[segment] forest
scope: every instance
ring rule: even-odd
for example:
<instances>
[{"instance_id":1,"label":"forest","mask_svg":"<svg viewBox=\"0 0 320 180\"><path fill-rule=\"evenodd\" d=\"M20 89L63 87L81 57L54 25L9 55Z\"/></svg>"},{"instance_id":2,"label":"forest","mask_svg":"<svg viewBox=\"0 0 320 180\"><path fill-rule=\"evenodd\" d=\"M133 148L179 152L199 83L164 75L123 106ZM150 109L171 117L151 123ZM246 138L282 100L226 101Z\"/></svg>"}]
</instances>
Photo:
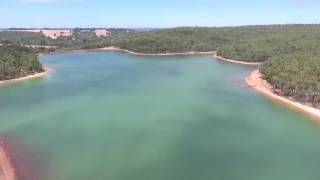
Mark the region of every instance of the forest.
<instances>
[{"instance_id":1,"label":"forest","mask_svg":"<svg viewBox=\"0 0 320 180\"><path fill-rule=\"evenodd\" d=\"M13 46L0 46L0 80L6 80L25 76L31 74L42 72L44 71L40 62L39 61L37 56L32 49L24 47L19 46L15 46L11 45Z\"/></svg>"},{"instance_id":2,"label":"forest","mask_svg":"<svg viewBox=\"0 0 320 180\"><path fill-rule=\"evenodd\" d=\"M267 26L218 27L184 27L165 29L145 29L141 30L131 29L113 29L111 35L106 38L100 38L94 35L90 32L84 32L76 31L72 37L67 37L59 38L54 40L43 36L39 33L5 32L0 32L0 44L31 44L57 46L55 49L38 48L37 52L44 52L64 50L98 48L109 46L115 46L132 51L144 53L157 53L180 52L192 51L196 52L201 51L217 51L217 54L227 58L241 61L264 62L260 69L266 80L271 83L279 94L292 97L304 103L308 103L318 107L320 106L320 44L320 25L269 25Z\"/></svg>"}]
</instances>

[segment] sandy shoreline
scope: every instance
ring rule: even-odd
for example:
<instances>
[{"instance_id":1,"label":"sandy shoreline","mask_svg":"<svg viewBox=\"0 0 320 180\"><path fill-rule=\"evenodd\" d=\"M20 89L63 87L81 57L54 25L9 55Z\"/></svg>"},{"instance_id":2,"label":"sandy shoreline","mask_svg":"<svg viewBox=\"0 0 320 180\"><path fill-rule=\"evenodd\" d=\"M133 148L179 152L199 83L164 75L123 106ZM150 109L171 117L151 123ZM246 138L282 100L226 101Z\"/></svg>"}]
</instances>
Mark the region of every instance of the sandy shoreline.
<instances>
[{"instance_id":1,"label":"sandy shoreline","mask_svg":"<svg viewBox=\"0 0 320 180\"><path fill-rule=\"evenodd\" d=\"M47 65L44 65L44 72L32 74L27 76L17 78L13 79L6 80L0 81L0 85L5 85L21 81L26 80L27 80L40 77L44 77L48 75L49 71L49 69Z\"/></svg>"},{"instance_id":2,"label":"sandy shoreline","mask_svg":"<svg viewBox=\"0 0 320 180\"><path fill-rule=\"evenodd\" d=\"M245 80L249 87L251 87L259 92L264 95L291 108L307 115L318 122L320 122L320 110L300 103L296 101L291 100L285 97L275 94L272 87L266 80L262 79L262 74L258 71L260 70L255 70L247 76Z\"/></svg>"},{"instance_id":3,"label":"sandy shoreline","mask_svg":"<svg viewBox=\"0 0 320 180\"><path fill-rule=\"evenodd\" d=\"M0 142L0 180L17 180L17 177L11 160L4 143L1 139Z\"/></svg>"},{"instance_id":4,"label":"sandy shoreline","mask_svg":"<svg viewBox=\"0 0 320 180\"><path fill-rule=\"evenodd\" d=\"M192 55L198 55L215 54L215 51L209 52L193 52L193 51L181 53L153 53L155 54L149 53L142 53L134 52L129 50L123 49L116 47L111 46L111 47L98 48L92 49L87 49L73 50L59 51L47 53L48 54L58 54L62 53L79 52L91 52L108 51L120 51L128 53L133 55L146 56L175 56Z\"/></svg>"},{"instance_id":5,"label":"sandy shoreline","mask_svg":"<svg viewBox=\"0 0 320 180\"><path fill-rule=\"evenodd\" d=\"M128 50L115 47L108 47L104 48L96 49L94 50L103 51L121 51L126 52L130 54L136 55L147 56L169 56L186 55L197 55L214 54L215 52L216 51L208 52L193 52L193 51L181 53L157 53L153 54L143 53L139 53L131 51Z\"/></svg>"},{"instance_id":6,"label":"sandy shoreline","mask_svg":"<svg viewBox=\"0 0 320 180\"><path fill-rule=\"evenodd\" d=\"M243 65L258 66L262 64L263 63L257 62L249 62L234 60L225 58L221 56L218 56L215 52L213 55L214 58L219 60L231 63L239 64Z\"/></svg>"}]
</instances>

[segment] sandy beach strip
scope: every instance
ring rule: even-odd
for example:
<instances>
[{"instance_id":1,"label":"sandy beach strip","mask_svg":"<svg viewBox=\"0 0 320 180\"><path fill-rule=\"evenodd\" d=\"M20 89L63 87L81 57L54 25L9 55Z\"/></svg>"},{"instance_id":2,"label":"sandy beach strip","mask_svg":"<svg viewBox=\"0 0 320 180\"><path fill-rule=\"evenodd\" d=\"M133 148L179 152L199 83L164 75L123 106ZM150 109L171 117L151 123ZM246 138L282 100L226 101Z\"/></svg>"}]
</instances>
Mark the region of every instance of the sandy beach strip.
<instances>
[{"instance_id":1,"label":"sandy beach strip","mask_svg":"<svg viewBox=\"0 0 320 180\"><path fill-rule=\"evenodd\" d=\"M215 52L216 51L208 52L196 52L192 51L180 53L156 53L152 54L148 53L139 53L116 47L107 47L98 49L95 50L108 51L121 51L126 52L130 54L136 55L147 56L169 56L186 55L197 55L214 54Z\"/></svg>"},{"instance_id":2,"label":"sandy beach strip","mask_svg":"<svg viewBox=\"0 0 320 180\"><path fill-rule=\"evenodd\" d=\"M50 70L47 65L44 65L44 70L46 71L39 73L31 74L26 76L13 79L6 80L0 81L0 85L5 85L10 84L21 81L26 80L42 77L43 77L47 76Z\"/></svg>"},{"instance_id":3,"label":"sandy beach strip","mask_svg":"<svg viewBox=\"0 0 320 180\"><path fill-rule=\"evenodd\" d=\"M0 180L17 180L17 177L11 160L3 141L1 139L0 142Z\"/></svg>"},{"instance_id":4,"label":"sandy beach strip","mask_svg":"<svg viewBox=\"0 0 320 180\"><path fill-rule=\"evenodd\" d=\"M246 82L248 86L256 90L262 94L272 99L293 109L303 113L305 114L314 120L318 122L320 122L320 110L310 106L302 104L298 102L276 94L273 92L273 88L267 81L262 78L262 74L258 71L260 70L255 70L246 77Z\"/></svg>"},{"instance_id":5,"label":"sandy beach strip","mask_svg":"<svg viewBox=\"0 0 320 180\"><path fill-rule=\"evenodd\" d=\"M134 52L129 50L123 49L117 47L113 47L107 47L103 48L93 49L93 51L121 51L126 52L130 54L144 56L171 56L188 55L197 55L214 54L215 52L216 51L208 52L194 52L194 51L179 53L147 53L142 53Z\"/></svg>"},{"instance_id":6,"label":"sandy beach strip","mask_svg":"<svg viewBox=\"0 0 320 180\"><path fill-rule=\"evenodd\" d=\"M218 56L215 52L213 55L214 58L219 60L231 63L239 64L243 65L258 66L262 64L261 62L249 62L241 61L230 59L225 58L221 56Z\"/></svg>"}]
</instances>

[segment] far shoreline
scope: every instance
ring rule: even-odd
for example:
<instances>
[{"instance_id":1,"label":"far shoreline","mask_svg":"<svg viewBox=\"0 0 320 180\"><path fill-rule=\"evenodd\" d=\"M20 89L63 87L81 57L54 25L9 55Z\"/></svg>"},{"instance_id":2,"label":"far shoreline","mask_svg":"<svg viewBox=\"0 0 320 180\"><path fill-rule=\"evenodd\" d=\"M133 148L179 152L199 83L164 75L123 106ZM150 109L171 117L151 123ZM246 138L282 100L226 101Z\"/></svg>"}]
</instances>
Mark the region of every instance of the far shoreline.
<instances>
[{"instance_id":1,"label":"far shoreline","mask_svg":"<svg viewBox=\"0 0 320 180\"><path fill-rule=\"evenodd\" d=\"M113 51L120 51L128 53L133 55L146 56L178 56L197 55L208 55L217 53L215 52L217 51L201 52L193 51L174 53L175 52L161 53L141 53L128 50L113 46L109 46L111 47L96 48L90 49L84 49L66 50L58 51L46 53L39 53L39 55L54 54L70 53L75 52L94 52Z\"/></svg>"},{"instance_id":2,"label":"far shoreline","mask_svg":"<svg viewBox=\"0 0 320 180\"><path fill-rule=\"evenodd\" d=\"M274 93L272 85L262 78L263 75L258 71L260 70L256 70L252 72L245 78L245 80L248 86L254 89L272 100L274 100L290 108L303 113L312 119L318 122L320 122L320 110L310 106L300 103L300 102L289 99L286 97L278 95Z\"/></svg>"},{"instance_id":3,"label":"far shoreline","mask_svg":"<svg viewBox=\"0 0 320 180\"><path fill-rule=\"evenodd\" d=\"M155 54L149 53L142 53L134 52L129 50L123 49L117 47L112 46L110 47L109 47L94 49L96 51L121 51L126 52L133 55L148 56L178 56L183 55L181 56L188 55L200 55L213 54L217 53L215 51L203 52L191 51L187 52L175 53L169 53L171 52L165 53L153 53Z\"/></svg>"}]
</instances>

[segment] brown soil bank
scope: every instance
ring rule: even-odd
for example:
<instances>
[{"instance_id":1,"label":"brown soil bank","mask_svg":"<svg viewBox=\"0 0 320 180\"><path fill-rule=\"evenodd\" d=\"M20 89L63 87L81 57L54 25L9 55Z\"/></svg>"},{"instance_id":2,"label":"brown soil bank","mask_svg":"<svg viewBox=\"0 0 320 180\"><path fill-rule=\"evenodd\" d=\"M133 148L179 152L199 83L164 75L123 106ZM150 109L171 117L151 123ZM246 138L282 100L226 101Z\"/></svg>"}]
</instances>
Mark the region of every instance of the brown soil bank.
<instances>
[{"instance_id":1,"label":"brown soil bank","mask_svg":"<svg viewBox=\"0 0 320 180\"><path fill-rule=\"evenodd\" d=\"M246 77L246 83L251 87L258 91L264 95L274 100L292 108L296 110L304 113L310 117L318 122L320 122L320 110L307 105L302 104L293 100L278 95L274 93L273 88L267 81L262 78L262 74L258 71L260 70L256 70Z\"/></svg>"},{"instance_id":2,"label":"brown soil bank","mask_svg":"<svg viewBox=\"0 0 320 180\"><path fill-rule=\"evenodd\" d=\"M40 152L27 148L26 144L25 144L18 139L17 138L9 137L5 135L0 135L0 180L44 180L47 175L47 170L43 164L47 164L47 161L44 161L45 157L42 157Z\"/></svg>"},{"instance_id":3,"label":"brown soil bank","mask_svg":"<svg viewBox=\"0 0 320 180\"><path fill-rule=\"evenodd\" d=\"M5 140L0 140L0 180L17 180L17 178L15 170L11 159L10 156L9 152L4 141Z\"/></svg>"}]
</instances>

